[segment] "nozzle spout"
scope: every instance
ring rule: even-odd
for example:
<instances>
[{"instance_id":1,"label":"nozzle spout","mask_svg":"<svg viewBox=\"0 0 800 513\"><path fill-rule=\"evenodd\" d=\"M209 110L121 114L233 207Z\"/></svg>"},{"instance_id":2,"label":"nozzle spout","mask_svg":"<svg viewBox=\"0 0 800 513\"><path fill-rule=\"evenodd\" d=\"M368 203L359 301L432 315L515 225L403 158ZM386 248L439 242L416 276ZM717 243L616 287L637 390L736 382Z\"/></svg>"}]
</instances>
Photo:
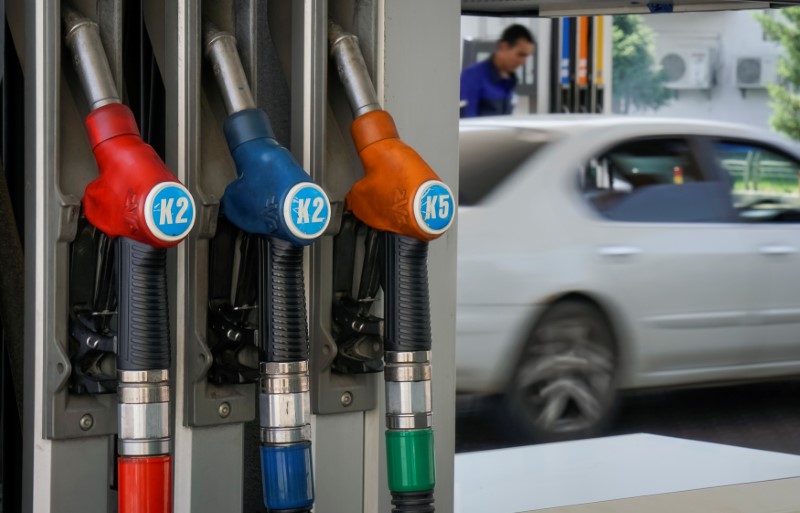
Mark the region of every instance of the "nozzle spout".
<instances>
[{"instance_id":1,"label":"nozzle spout","mask_svg":"<svg viewBox=\"0 0 800 513\"><path fill-rule=\"evenodd\" d=\"M74 67L78 75L91 110L113 103L121 103L114 79L100 38L99 29L97 24L74 10L65 6L62 10L65 40L72 54Z\"/></svg>"},{"instance_id":2,"label":"nozzle spout","mask_svg":"<svg viewBox=\"0 0 800 513\"><path fill-rule=\"evenodd\" d=\"M371 111L382 110L378 100L375 88L371 80L358 44L358 37L344 31L340 26L332 21L328 24L330 51L335 61L340 79L344 87L355 119Z\"/></svg>"},{"instance_id":3,"label":"nozzle spout","mask_svg":"<svg viewBox=\"0 0 800 513\"><path fill-rule=\"evenodd\" d=\"M204 41L205 53L212 65L213 71L220 88L226 109L229 115L237 112L256 107L247 78L244 72L236 46L236 40L232 34L218 29L212 24L207 22L204 26Z\"/></svg>"}]
</instances>

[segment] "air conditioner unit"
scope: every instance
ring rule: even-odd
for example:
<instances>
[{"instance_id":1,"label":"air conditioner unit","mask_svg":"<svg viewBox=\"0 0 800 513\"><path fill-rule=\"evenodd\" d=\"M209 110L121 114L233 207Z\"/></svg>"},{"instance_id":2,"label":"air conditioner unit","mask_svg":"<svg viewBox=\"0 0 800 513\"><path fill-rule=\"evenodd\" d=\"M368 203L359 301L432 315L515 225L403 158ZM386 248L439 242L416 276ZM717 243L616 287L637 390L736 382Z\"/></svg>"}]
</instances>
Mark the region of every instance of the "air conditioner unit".
<instances>
[{"instance_id":1,"label":"air conditioner unit","mask_svg":"<svg viewBox=\"0 0 800 513\"><path fill-rule=\"evenodd\" d=\"M661 52L659 63L667 76L666 87L678 90L708 90L714 85L713 78L713 63L715 55L714 48L707 46L698 46L696 47L668 47Z\"/></svg>"},{"instance_id":2,"label":"air conditioner unit","mask_svg":"<svg viewBox=\"0 0 800 513\"><path fill-rule=\"evenodd\" d=\"M777 57L771 56L743 56L736 59L736 84L738 89L762 89L771 83L776 83L778 80L777 63Z\"/></svg>"}]
</instances>

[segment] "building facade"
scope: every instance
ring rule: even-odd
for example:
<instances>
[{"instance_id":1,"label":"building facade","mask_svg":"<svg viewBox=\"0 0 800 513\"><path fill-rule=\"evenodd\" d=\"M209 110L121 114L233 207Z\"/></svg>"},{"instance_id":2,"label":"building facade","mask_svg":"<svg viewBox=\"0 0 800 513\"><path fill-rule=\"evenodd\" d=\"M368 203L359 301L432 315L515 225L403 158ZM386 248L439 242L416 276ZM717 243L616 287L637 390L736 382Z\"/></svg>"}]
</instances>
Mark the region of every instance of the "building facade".
<instances>
[{"instance_id":1,"label":"building facade","mask_svg":"<svg viewBox=\"0 0 800 513\"><path fill-rule=\"evenodd\" d=\"M656 59L673 79L668 85L675 90L675 98L667 105L655 111L637 112L648 115L707 119L745 124L768 129L772 110L766 84L777 82L777 63L781 48L778 42L768 40L752 10L704 13L676 14L670 16L650 15L644 17L645 22L656 34ZM771 11L771 16L780 16L775 11Z\"/></svg>"}]
</instances>

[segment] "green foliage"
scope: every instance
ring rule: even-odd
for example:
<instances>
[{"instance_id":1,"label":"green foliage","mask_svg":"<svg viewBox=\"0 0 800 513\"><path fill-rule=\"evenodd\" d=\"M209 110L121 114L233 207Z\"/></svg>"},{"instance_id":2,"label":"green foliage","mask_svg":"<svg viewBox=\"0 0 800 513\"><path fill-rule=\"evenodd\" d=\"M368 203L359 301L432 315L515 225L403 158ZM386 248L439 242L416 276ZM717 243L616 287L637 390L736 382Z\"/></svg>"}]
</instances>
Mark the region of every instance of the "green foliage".
<instances>
[{"instance_id":1,"label":"green foliage","mask_svg":"<svg viewBox=\"0 0 800 513\"><path fill-rule=\"evenodd\" d=\"M667 79L665 72L657 67L655 61L654 35L651 29L643 24L641 16L635 15L614 16L613 25L613 110L618 113L628 113L632 107L639 109L652 109L656 110L668 102L672 97L672 91L664 86Z\"/></svg>"},{"instance_id":2,"label":"green foliage","mask_svg":"<svg viewBox=\"0 0 800 513\"><path fill-rule=\"evenodd\" d=\"M772 100L770 104L775 112L769 121L774 129L796 140L800 140L800 96L796 92L800 87L800 7L780 9L780 17L772 17L765 14L756 15L767 37L780 43L785 51L779 62L778 73L784 84L772 84L767 87Z\"/></svg>"}]
</instances>

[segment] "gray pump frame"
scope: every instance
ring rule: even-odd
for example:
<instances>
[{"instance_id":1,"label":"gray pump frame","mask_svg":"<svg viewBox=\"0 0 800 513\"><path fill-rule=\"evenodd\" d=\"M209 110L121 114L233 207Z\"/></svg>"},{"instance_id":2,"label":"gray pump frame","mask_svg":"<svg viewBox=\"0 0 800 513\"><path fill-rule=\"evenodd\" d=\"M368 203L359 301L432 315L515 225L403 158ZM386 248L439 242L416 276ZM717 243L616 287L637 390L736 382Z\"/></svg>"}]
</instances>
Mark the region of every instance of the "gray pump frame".
<instances>
[{"instance_id":1,"label":"gray pump frame","mask_svg":"<svg viewBox=\"0 0 800 513\"><path fill-rule=\"evenodd\" d=\"M240 54L257 103L270 115L278 138L327 191L340 215L346 191L362 172L349 135L351 114L335 73L330 72L326 30L328 15L358 37L380 99L394 116L401 133L456 192L457 179L459 0L388 0L205 1L181 0L142 0L143 19L166 89L166 164L195 196L197 221L189 240L169 252L171 334L175 350L173 357L175 512L260 511L259 469L254 445L255 385L212 386L204 378L211 358L205 340L208 244L216 229L220 195L235 172L221 129L225 113L202 53L202 14L236 35ZM59 2L5 1L6 14L26 77L26 159L25 316L24 511L40 513L72 512L103 513L116 511L116 494L110 487L113 471L117 396L76 396L68 393L68 249L76 233L82 191L98 172L82 126L86 108L79 83L63 53ZM329 371L335 348L330 331L333 238L328 235L306 254L312 360L314 448L317 512L371 512L390 509L383 446L383 384L380 375L342 376ZM452 512L454 433L455 272L456 228L431 245L430 260L434 346L434 427L436 431L437 511ZM123 0L71 0L71 5L97 22L115 79L124 99L122 55ZM347 391L353 401L341 401Z\"/></svg>"}]
</instances>

